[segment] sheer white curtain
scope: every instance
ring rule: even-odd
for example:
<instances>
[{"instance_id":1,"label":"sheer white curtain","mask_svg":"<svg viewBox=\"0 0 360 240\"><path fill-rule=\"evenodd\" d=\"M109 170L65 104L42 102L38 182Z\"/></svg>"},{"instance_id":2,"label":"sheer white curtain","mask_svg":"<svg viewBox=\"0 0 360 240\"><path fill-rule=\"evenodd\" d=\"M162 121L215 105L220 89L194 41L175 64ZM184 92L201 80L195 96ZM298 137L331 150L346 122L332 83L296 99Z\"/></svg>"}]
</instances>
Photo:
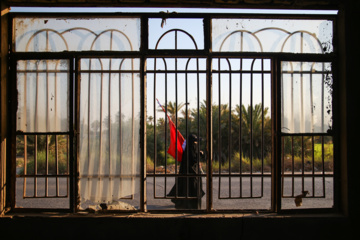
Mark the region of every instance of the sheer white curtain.
<instances>
[{"instance_id":1,"label":"sheer white curtain","mask_svg":"<svg viewBox=\"0 0 360 240\"><path fill-rule=\"evenodd\" d=\"M332 82L331 63L314 62L283 62L282 67L282 132L289 133L323 133L332 128Z\"/></svg>"},{"instance_id":2,"label":"sheer white curtain","mask_svg":"<svg viewBox=\"0 0 360 240\"><path fill-rule=\"evenodd\" d=\"M139 65L138 61L131 59L82 59L81 64L80 120L79 148L79 163L80 179L79 183L81 202L89 200L98 203L110 203L121 198L128 198L139 192L140 156L140 83L139 74L132 72L120 72L124 70L132 70Z\"/></svg>"}]
</instances>

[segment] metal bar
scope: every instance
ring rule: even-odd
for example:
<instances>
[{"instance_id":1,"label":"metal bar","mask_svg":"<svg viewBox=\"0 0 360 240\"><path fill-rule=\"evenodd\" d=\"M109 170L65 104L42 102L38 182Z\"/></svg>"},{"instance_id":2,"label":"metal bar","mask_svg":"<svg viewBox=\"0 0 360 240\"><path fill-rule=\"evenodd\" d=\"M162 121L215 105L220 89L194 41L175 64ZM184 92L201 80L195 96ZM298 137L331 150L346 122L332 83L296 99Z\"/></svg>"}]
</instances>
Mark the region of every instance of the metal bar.
<instances>
[{"instance_id":1,"label":"metal bar","mask_svg":"<svg viewBox=\"0 0 360 240\"><path fill-rule=\"evenodd\" d=\"M284 167L285 161L285 139L283 136L281 139L281 154L282 152L281 159L281 172L282 176L284 176L285 172L285 165ZM281 193L283 198L284 194L284 187L285 183L283 182L285 182L283 177L282 177L281 182Z\"/></svg>"},{"instance_id":2,"label":"metal bar","mask_svg":"<svg viewBox=\"0 0 360 240\"><path fill-rule=\"evenodd\" d=\"M198 159L197 166L198 172L196 173L201 173L200 169L201 167L200 163L201 159L200 151L201 147L200 134L200 74L198 71L197 76L197 104L198 122L198 131L197 135L198 139L198 144L197 153ZM198 177L197 196L200 196L202 187L201 185L202 181L198 181L202 178L200 177ZM200 59L196 58L196 62L197 68L195 69L199 70L199 60ZM198 209L201 209L201 198L199 198L198 201Z\"/></svg>"},{"instance_id":3,"label":"metal bar","mask_svg":"<svg viewBox=\"0 0 360 240\"><path fill-rule=\"evenodd\" d=\"M262 117L261 134L261 172L263 175L264 171L264 118L265 120L264 111L264 75L262 72L261 77L261 94L262 110L261 108L262 113ZM263 178L261 178L261 196L263 196L263 185L264 183ZM261 59L261 68L263 71L264 67L264 59Z\"/></svg>"},{"instance_id":4,"label":"metal bar","mask_svg":"<svg viewBox=\"0 0 360 240\"><path fill-rule=\"evenodd\" d=\"M80 204L78 198L79 200L79 183L80 181L78 177L79 175L79 143L80 109L80 88L81 74L79 73L80 65L80 59L75 58L68 61L73 64L70 64L69 74L70 90L69 88L70 96L69 94L70 100L69 127L71 131L70 132L68 138L69 142L68 163L68 167L69 171L66 173L70 175L69 183L70 185L70 195L70 212L77 212L77 208Z\"/></svg>"},{"instance_id":5,"label":"metal bar","mask_svg":"<svg viewBox=\"0 0 360 240\"><path fill-rule=\"evenodd\" d=\"M324 178L325 174L325 158L324 154L325 156L324 142L324 138L322 135L321 139L321 143L322 147L321 152L322 150L322 170L323 178L322 176L323 190L323 196L325 196L325 176Z\"/></svg>"},{"instance_id":6,"label":"metal bar","mask_svg":"<svg viewBox=\"0 0 360 240\"><path fill-rule=\"evenodd\" d=\"M295 156L294 149L294 138L292 135L291 140L291 144L292 160L292 166L291 168L292 176L294 176L294 160ZM292 192L291 196L294 196L294 177L292 177L292 189L291 187L292 191L290 192Z\"/></svg>"},{"instance_id":7,"label":"metal bar","mask_svg":"<svg viewBox=\"0 0 360 240\"><path fill-rule=\"evenodd\" d=\"M58 137L56 134L55 139L55 161L56 175L59 175L59 152L58 141ZM56 177L56 196L59 196L59 184L58 177Z\"/></svg>"},{"instance_id":8,"label":"metal bar","mask_svg":"<svg viewBox=\"0 0 360 240\"><path fill-rule=\"evenodd\" d=\"M243 92L242 94L243 77L243 73L240 73L240 77L239 90L240 94L239 95L239 133L239 149L240 167L240 174L242 175L243 170L242 169L242 120L242 100ZM240 188L240 197L242 197L242 178L241 176L239 180ZM240 58L240 70L244 69L243 68L243 58Z\"/></svg>"},{"instance_id":9,"label":"metal bar","mask_svg":"<svg viewBox=\"0 0 360 240\"><path fill-rule=\"evenodd\" d=\"M37 174L37 135L35 135L34 140L34 176L38 175ZM38 178L34 177L34 196L37 196L37 179Z\"/></svg>"},{"instance_id":10,"label":"metal bar","mask_svg":"<svg viewBox=\"0 0 360 240\"><path fill-rule=\"evenodd\" d=\"M222 171L221 166L222 163L221 158L221 142L222 144L221 137L221 74L218 74L218 155L219 173L223 172ZM218 188L218 198L222 197L221 196L221 177L219 177ZM218 59L218 69L220 69L220 63L221 59L219 57Z\"/></svg>"},{"instance_id":11,"label":"metal bar","mask_svg":"<svg viewBox=\"0 0 360 240\"><path fill-rule=\"evenodd\" d=\"M90 176L90 161L91 157L90 136L90 128L91 124L90 119L91 113L90 108L91 104L91 93L90 95L91 89L91 74L88 74L88 97L87 101L88 105L88 112L87 110L88 117L88 121L87 125L88 129L87 128L88 134L87 145L88 156L89 162L87 165L87 171ZM90 180L91 179L87 178L87 191L90 192ZM90 71L92 67L91 60L93 59L89 59L89 69ZM81 93L80 91L79 94ZM79 68L81 68L80 66ZM79 126L80 128L80 125Z\"/></svg>"},{"instance_id":12,"label":"metal bar","mask_svg":"<svg viewBox=\"0 0 360 240\"><path fill-rule=\"evenodd\" d=\"M272 207L275 212L281 212L282 192L282 183L285 181L282 177L282 166L281 162L282 146L281 141L285 139L283 139L280 134L281 132L282 106L283 98L275 96L282 96L281 75L275 73L281 73L281 62L277 58L273 59L271 68L272 70L272 90L271 94L272 110L273 108L272 115L272 158L273 166L272 171L273 175L272 182Z\"/></svg>"},{"instance_id":13,"label":"metal bar","mask_svg":"<svg viewBox=\"0 0 360 240\"><path fill-rule=\"evenodd\" d=\"M156 173L157 155L157 138L156 117L156 78L157 74L154 74L154 84L153 95L154 97L153 102L154 120L154 165L153 172ZM154 58L154 71L156 68L157 59L155 58ZM154 186L153 191L153 195L155 198L156 194L155 188ZM156 186L156 181L155 174L153 180L155 186Z\"/></svg>"},{"instance_id":14,"label":"metal bar","mask_svg":"<svg viewBox=\"0 0 360 240\"><path fill-rule=\"evenodd\" d=\"M250 173L252 176L253 170L253 73L251 73L250 78ZM250 196L253 197L253 179L254 178L250 177ZM251 66L251 70L253 70L254 62L255 64L256 59L253 59Z\"/></svg>"},{"instance_id":15,"label":"metal bar","mask_svg":"<svg viewBox=\"0 0 360 240\"><path fill-rule=\"evenodd\" d=\"M48 173L48 164L49 166L48 157L48 153L49 149L48 142L48 135L45 135L46 139L46 156L45 169L46 167L45 172L46 172L45 174L47 177ZM46 176L45 181L45 196L48 196L48 179Z\"/></svg>"},{"instance_id":16,"label":"metal bar","mask_svg":"<svg viewBox=\"0 0 360 240\"><path fill-rule=\"evenodd\" d=\"M119 171L121 172L118 174L122 175L123 159L123 151L122 144L123 140L122 135L122 117L121 119L122 113L122 101L121 97L122 87L121 88L122 82L122 76L123 75L119 74L119 134L120 138L119 142L120 156L119 162L120 166ZM124 183L119 184L120 192L122 196L122 194L123 189L122 185Z\"/></svg>"},{"instance_id":17,"label":"metal bar","mask_svg":"<svg viewBox=\"0 0 360 240\"><path fill-rule=\"evenodd\" d=\"M165 74L165 90L164 88L165 94L165 116L165 150L168 149L167 144L168 135L167 137L168 129L167 125L168 121L167 117L168 115L168 106L167 108L168 102L168 75L167 70L168 70L166 61L167 60L163 59L166 73ZM167 151L165 151L165 166L167 162ZM177 185L176 192L176 196L178 196L178 183ZM166 183L167 178L165 178L165 187L164 187L166 190L167 181ZM176 169L177 167L177 158L175 161ZM155 183L154 181L154 185L155 187ZM170 131L169 134L170 136ZM170 122L169 123L170 125ZM166 192L165 193L166 195Z\"/></svg>"},{"instance_id":18,"label":"metal bar","mask_svg":"<svg viewBox=\"0 0 360 240\"><path fill-rule=\"evenodd\" d=\"M108 161L109 167L109 174L111 174L112 170L112 166L111 168L112 162L112 156L111 152L112 148L111 132L112 134L111 127L111 73L108 73L108 79L109 83L108 90L108 128L109 134L108 132L109 146L109 151L108 155L109 159ZM109 179L109 187L110 195L113 196L113 192L112 179ZM112 68L112 58L110 58L109 61L109 69L111 72ZM112 45L113 31L111 31L110 49L112 49Z\"/></svg>"},{"instance_id":19,"label":"metal bar","mask_svg":"<svg viewBox=\"0 0 360 240\"><path fill-rule=\"evenodd\" d=\"M314 140L314 136L312 136L312 196L315 196L315 176L314 178L315 170L315 157L314 153L315 151L314 146L315 148Z\"/></svg>"},{"instance_id":20,"label":"metal bar","mask_svg":"<svg viewBox=\"0 0 360 240\"><path fill-rule=\"evenodd\" d=\"M231 80L232 75L233 74L229 73L229 111L228 136L228 154L229 166L228 170L229 174L229 196L231 199L231 176L230 178L231 172L231 144L231 129L232 127L231 122L232 106L231 102L232 94L231 88L232 90L232 78ZM229 69L231 72L231 65L228 59L227 59L229 65Z\"/></svg>"},{"instance_id":21,"label":"metal bar","mask_svg":"<svg viewBox=\"0 0 360 240\"><path fill-rule=\"evenodd\" d=\"M135 132L135 110L134 85L134 81L135 81L134 77L134 73L131 74L132 84L132 140L131 144L132 152L131 157L132 155L132 174L134 174L135 170L135 157L134 159L135 153L135 142L134 138ZM135 189L135 184L134 179L133 177L131 182L132 186L132 189ZM131 69L135 68L134 67L134 60L132 57L131 62ZM133 195L135 194L131 194L131 198L133 198Z\"/></svg>"},{"instance_id":22,"label":"metal bar","mask_svg":"<svg viewBox=\"0 0 360 240\"><path fill-rule=\"evenodd\" d=\"M27 196L26 195L27 179L26 180L27 170L27 154L28 156L27 149L27 137L25 134L24 139L24 172L25 178L24 176L23 191L23 197Z\"/></svg>"},{"instance_id":23,"label":"metal bar","mask_svg":"<svg viewBox=\"0 0 360 240\"><path fill-rule=\"evenodd\" d=\"M207 166L206 187L207 185L206 193L207 191L206 198L207 205L206 207L207 211L211 211L213 207L213 199L212 201L213 193L213 178L212 174L213 146L213 134L212 123L213 125L212 116L212 67L211 62L212 64L212 58L208 56L206 63L207 74L206 77L206 100L207 98L206 105L206 124L207 154ZM204 19L204 29L210 29L210 19ZM204 44L209 46L210 36L209 37L210 31L208 31L205 39L206 44Z\"/></svg>"},{"instance_id":24,"label":"metal bar","mask_svg":"<svg viewBox=\"0 0 360 240\"><path fill-rule=\"evenodd\" d=\"M140 132L141 151L141 155L140 180L141 178L140 185L141 189L140 194L140 211L147 212L147 198L146 191L147 193L146 185L147 173L146 168L147 160L146 162L147 156L146 150L147 148L147 142L146 138L147 126L146 122L147 120L147 113L146 115L147 103L146 101L147 97L147 78L145 73L146 69L146 60L145 56L141 56L140 61L140 97L141 116L140 120L142 129ZM146 49L148 49L148 19L142 16L141 21L141 47L140 51L142 52Z\"/></svg>"},{"instance_id":25,"label":"metal bar","mask_svg":"<svg viewBox=\"0 0 360 240\"><path fill-rule=\"evenodd\" d=\"M304 164L304 154L305 156L304 151L304 136L301 136L302 152L302 191L304 191L304 174L305 176L304 171L305 171Z\"/></svg>"}]
</instances>

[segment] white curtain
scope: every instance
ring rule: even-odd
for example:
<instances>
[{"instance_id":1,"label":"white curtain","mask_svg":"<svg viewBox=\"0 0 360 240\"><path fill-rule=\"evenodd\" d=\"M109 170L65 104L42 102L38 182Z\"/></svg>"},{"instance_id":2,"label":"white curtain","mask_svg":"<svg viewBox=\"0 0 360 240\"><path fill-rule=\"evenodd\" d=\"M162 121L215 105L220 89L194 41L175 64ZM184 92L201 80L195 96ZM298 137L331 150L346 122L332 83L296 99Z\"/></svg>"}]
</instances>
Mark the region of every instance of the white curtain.
<instances>
[{"instance_id":1,"label":"white curtain","mask_svg":"<svg viewBox=\"0 0 360 240\"><path fill-rule=\"evenodd\" d=\"M282 65L282 122L282 132L287 133L323 133L332 128L332 82L331 65L330 63L310 62L283 62Z\"/></svg>"},{"instance_id":2,"label":"white curtain","mask_svg":"<svg viewBox=\"0 0 360 240\"><path fill-rule=\"evenodd\" d=\"M82 59L81 64L81 82L80 105L80 132L79 139L80 147L79 152L80 181L79 185L81 202L88 200L98 203L110 203L121 198L128 198L139 192L140 160L140 83L139 74L130 72L122 73L118 70L134 70L134 64L138 65L137 61L130 59Z\"/></svg>"}]
</instances>

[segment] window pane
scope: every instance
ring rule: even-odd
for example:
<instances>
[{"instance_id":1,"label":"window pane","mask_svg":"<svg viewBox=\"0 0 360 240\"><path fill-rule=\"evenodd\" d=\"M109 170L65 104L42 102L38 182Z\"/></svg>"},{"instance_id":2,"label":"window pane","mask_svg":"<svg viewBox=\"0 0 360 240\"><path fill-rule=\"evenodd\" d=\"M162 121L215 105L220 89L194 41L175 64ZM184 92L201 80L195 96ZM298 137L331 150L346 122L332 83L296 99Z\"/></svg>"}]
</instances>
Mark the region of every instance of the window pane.
<instances>
[{"instance_id":1,"label":"window pane","mask_svg":"<svg viewBox=\"0 0 360 240\"><path fill-rule=\"evenodd\" d=\"M326 133L327 131L332 129L332 82L331 63L299 62L282 62L282 72L281 76L282 92L282 132L287 133Z\"/></svg>"},{"instance_id":2,"label":"window pane","mask_svg":"<svg viewBox=\"0 0 360 240\"><path fill-rule=\"evenodd\" d=\"M165 23L161 18L154 18L149 20L149 48L152 49L204 49L204 40L203 19L166 19Z\"/></svg>"},{"instance_id":3,"label":"window pane","mask_svg":"<svg viewBox=\"0 0 360 240\"><path fill-rule=\"evenodd\" d=\"M125 200L134 207L139 207L140 177L140 90L139 59L123 59L97 58L95 59L81 59L80 114L79 159L81 208L87 208L90 204L122 202L111 207L120 208Z\"/></svg>"},{"instance_id":4,"label":"window pane","mask_svg":"<svg viewBox=\"0 0 360 240\"><path fill-rule=\"evenodd\" d=\"M332 28L332 21L328 20L302 20L286 19L282 20L272 19L212 19L212 51L259 52L278 52L301 53L328 53L333 51L332 38L333 33Z\"/></svg>"},{"instance_id":5,"label":"window pane","mask_svg":"<svg viewBox=\"0 0 360 240\"><path fill-rule=\"evenodd\" d=\"M140 18L117 18L85 19L57 18L14 18L14 49L18 52L51 52L74 51L138 51L140 47Z\"/></svg>"},{"instance_id":6,"label":"window pane","mask_svg":"<svg viewBox=\"0 0 360 240\"><path fill-rule=\"evenodd\" d=\"M17 130L25 132L65 132L69 130L69 60L25 60L17 62L17 81L18 99L17 122Z\"/></svg>"}]
</instances>

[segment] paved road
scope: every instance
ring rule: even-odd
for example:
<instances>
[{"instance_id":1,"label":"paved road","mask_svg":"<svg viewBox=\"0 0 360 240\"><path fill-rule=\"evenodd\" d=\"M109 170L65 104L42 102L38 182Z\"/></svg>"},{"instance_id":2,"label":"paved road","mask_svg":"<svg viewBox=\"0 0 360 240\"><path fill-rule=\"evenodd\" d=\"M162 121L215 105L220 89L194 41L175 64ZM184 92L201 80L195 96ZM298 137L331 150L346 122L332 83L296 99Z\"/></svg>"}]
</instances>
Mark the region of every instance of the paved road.
<instances>
[{"instance_id":1,"label":"paved road","mask_svg":"<svg viewBox=\"0 0 360 240\"><path fill-rule=\"evenodd\" d=\"M214 178L213 185L213 205L214 209L269 209L271 202L271 186L269 177L263 178L263 182L261 185L261 178L253 178L252 183L250 178L243 178L240 185L240 178L226 178L222 178L219 185L219 178ZM149 210L170 209L174 209L174 204L168 199L162 199L170 190L174 183L174 178L168 178L165 185L165 178L157 178L155 182L156 197L161 199L154 199L154 179L148 176L147 183L147 205ZM23 200L23 180L19 179L17 182L17 190L16 203L19 207L42 208L67 208L69 205L69 198L31 199L27 198ZM332 207L333 201L333 183L332 178L325 178L325 186L326 198L310 198L304 199L302 208L321 208ZM323 183L321 177L314 182L315 188L315 195L320 196L323 191ZM282 198L282 208L295 208L294 198ZM44 194L45 188L45 183L43 179L38 179L37 190L39 194ZM253 191L252 196L256 198L234 199L227 199L230 195L229 187L231 184L231 197L240 197L240 186L242 186L242 197L251 197L251 183ZM139 194L135 194L135 200L125 200L123 201L138 208L139 204ZM309 191L312 196L312 178L307 178L304 183L305 189ZM66 194L66 180L63 179L59 185L59 193L62 195ZM27 195L33 195L33 180L27 179ZM55 195L55 181L50 180L48 190L50 195ZM284 189L284 193L291 194L291 190L292 182L289 178ZM301 193L301 179L295 182L295 195ZM202 199L202 208L206 208L205 195ZM203 188L205 192L205 180L203 179Z\"/></svg>"}]
</instances>

